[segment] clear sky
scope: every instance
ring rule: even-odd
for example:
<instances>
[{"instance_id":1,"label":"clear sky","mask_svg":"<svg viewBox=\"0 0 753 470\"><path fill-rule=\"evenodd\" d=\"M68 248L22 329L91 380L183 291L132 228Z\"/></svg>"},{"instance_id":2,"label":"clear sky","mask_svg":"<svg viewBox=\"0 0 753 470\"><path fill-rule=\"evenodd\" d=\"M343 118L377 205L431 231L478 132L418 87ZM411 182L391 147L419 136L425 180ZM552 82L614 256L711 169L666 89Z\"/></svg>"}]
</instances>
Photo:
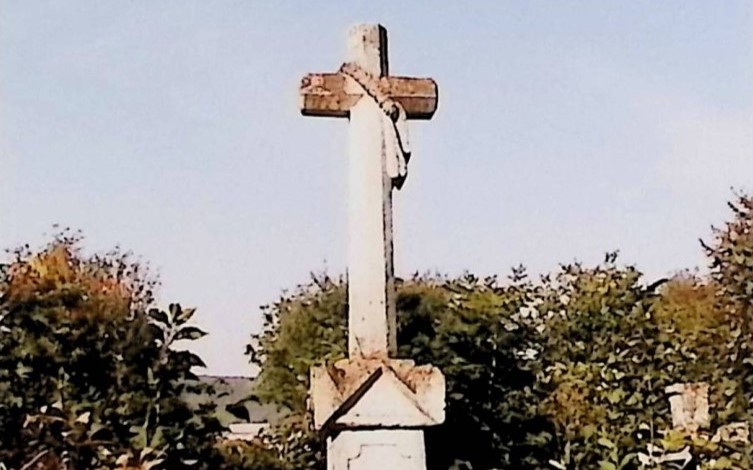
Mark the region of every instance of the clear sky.
<instances>
[{"instance_id":1,"label":"clear sky","mask_svg":"<svg viewBox=\"0 0 753 470\"><path fill-rule=\"evenodd\" d=\"M50 1L2 0L0 8L0 247L42 243L54 223L83 230L92 251L120 245L142 256L161 274L161 303L176 301L198 307L197 321L211 333L199 347L212 373L249 374L243 351L250 333L260 327L259 305L274 301L282 290L307 281L309 271L344 272L346 195L345 120L300 117L297 107L297 86L305 72L336 71L344 57L345 31L354 22L381 22L389 29L392 73L436 78L440 88L440 107L433 121L412 124L411 176L396 198L396 263L399 276L430 269L450 273L505 274L519 262L538 273L576 259L595 264L607 250L619 249L625 262L637 264L651 279L705 263L697 240L726 218L730 187L753 189L753 3L741 1L501 1L475 2L107 1Z\"/></svg>"}]
</instances>

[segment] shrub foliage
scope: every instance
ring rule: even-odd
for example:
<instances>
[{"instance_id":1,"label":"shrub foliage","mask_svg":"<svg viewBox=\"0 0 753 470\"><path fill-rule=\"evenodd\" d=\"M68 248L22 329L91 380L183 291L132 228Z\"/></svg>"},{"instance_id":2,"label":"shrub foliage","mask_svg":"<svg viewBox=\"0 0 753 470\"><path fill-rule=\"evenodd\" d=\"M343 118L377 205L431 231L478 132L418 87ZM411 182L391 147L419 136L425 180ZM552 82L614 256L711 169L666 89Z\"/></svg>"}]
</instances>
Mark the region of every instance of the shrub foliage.
<instances>
[{"instance_id":1,"label":"shrub foliage","mask_svg":"<svg viewBox=\"0 0 753 470\"><path fill-rule=\"evenodd\" d=\"M743 442L721 442L712 436L722 425L751 421L753 403L753 199L739 194L731 204L732 220L712 231L712 238L702 244L709 260L709 274L681 273L668 280L647 281L636 267L622 265L614 252L594 267L573 262L535 279L518 267L505 278L417 276L398 282L398 356L439 366L447 378L447 421L426 431L429 469L642 469L639 458L651 445L659 454L688 449L694 455L696 468L752 468L751 445ZM223 441L211 404L191 405L183 398L189 392L212 397L212 388L197 380L191 369L204 365L199 357L176 343L200 339L205 333L190 324L194 311L172 304L166 311L154 308L153 291L156 283L138 262L120 251L89 257L81 251L79 237L62 234L37 253L21 247L0 270L0 464L13 469L178 469L271 470L324 469L324 441L312 430L307 401L309 368L345 357L347 305L344 281L320 275L263 309L263 331L253 335L246 352L260 371L254 399L279 406L284 416L260 438L248 443ZM673 429L666 387L683 382L708 382L711 424L697 432Z\"/></svg>"},{"instance_id":2,"label":"shrub foliage","mask_svg":"<svg viewBox=\"0 0 753 470\"><path fill-rule=\"evenodd\" d=\"M27 248L15 250L12 261L3 267L0 277L0 448L0 461L9 468L91 469L104 468L212 468L213 446L220 429L209 408L191 409L181 397L189 386L199 393L211 393L195 380L191 368L203 364L192 352L172 348L177 341L198 339L205 333L187 324L194 312L174 304L166 312L153 308L152 293L155 283L129 255L116 251L100 256L86 256L80 250L78 237L62 234L40 252L33 253Z\"/></svg>"},{"instance_id":3,"label":"shrub foliage","mask_svg":"<svg viewBox=\"0 0 753 470\"><path fill-rule=\"evenodd\" d=\"M590 267L577 263L563 266L551 274L532 279L519 267L503 282L496 278L417 276L398 284L398 328L399 356L439 366L447 377L447 423L427 431L429 468L527 468L616 469L639 468L638 454L647 452L649 444L669 453L688 446L702 468L751 468L750 445L711 441L715 430L728 423L750 421L753 398L753 362L750 358L753 304L753 200L741 194L731 206L734 219L713 233L713 240L704 246L712 266L708 277L684 272L670 279L647 283L637 268L619 264L616 253L607 254L602 264ZM310 366L344 357L346 349L346 307L343 281L320 276L264 309L265 328L252 338L247 351L252 362L261 368L258 399L276 404L288 412L282 426L267 436L267 449L277 449L278 465L284 468L323 468L323 442L311 433L306 404ZM712 425L697 434L673 429L666 387L682 382L709 382Z\"/></svg>"}]
</instances>

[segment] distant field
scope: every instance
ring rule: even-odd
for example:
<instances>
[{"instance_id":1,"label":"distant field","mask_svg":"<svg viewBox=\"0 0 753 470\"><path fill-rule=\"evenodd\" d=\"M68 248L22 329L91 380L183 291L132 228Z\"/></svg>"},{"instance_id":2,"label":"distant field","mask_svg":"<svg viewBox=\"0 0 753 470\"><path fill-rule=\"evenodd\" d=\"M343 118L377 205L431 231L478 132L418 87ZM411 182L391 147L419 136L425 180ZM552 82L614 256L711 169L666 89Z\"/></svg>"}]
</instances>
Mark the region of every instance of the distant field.
<instances>
[{"instance_id":1,"label":"distant field","mask_svg":"<svg viewBox=\"0 0 753 470\"><path fill-rule=\"evenodd\" d=\"M193 406L214 401L217 406L215 415L223 426L244 422L225 410L226 405L236 403L252 394L254 387L254 379L246 377L199 376L200 381L213 385L218 395L213 401L210 396L191 394L187 394L185 399ZM275 407L270 405L260 405L254 402L249 402L244 406L248 409L251 423L274 423L281 413Z\"/></svg>"}]
</instances>

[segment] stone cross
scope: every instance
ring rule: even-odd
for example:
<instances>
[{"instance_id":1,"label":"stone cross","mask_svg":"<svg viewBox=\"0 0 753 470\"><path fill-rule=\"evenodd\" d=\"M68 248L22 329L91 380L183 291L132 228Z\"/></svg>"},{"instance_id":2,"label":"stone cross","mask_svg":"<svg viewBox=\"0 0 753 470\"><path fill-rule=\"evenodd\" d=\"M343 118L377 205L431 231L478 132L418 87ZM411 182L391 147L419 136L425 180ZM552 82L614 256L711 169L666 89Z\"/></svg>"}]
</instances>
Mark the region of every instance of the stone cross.
<instances>
[{"instance_id":1,"label":"stone cross","mask_svg":"<svg viewBox=\"0 0 753 470\"><path fill-rule=\"evenodd\" d=\"M386 29L379 25L359 25L349 30L347 60L338 73L310 74L303 78L300 93L302 114L310 116L349 117L348 268L348 358L329 364L312 368L310 393L315 427L327 436L328 470L368 470L373 469L422 470L426 468L423 428L444 422L445 381L441 371L430 365L416 366L412 360L394 358L396 350L396 323L393 257L392 188L400 188L405 178L410 151L407 139L407 119L430 119L437 107L437 87L433 80L390 76L388 70Z\"/></svg>"},{"instance_id":2,"label":"stone cross","mask_svg":"<svg viewBox=\"0 0 753 470\"><path fill-rule=\"evenodd\" d=\"M348 212L349 228L347 265L348 269L348 286L349 324L348 339L350 356L372 357L394 355L396 351L396 324L393 255L392 196L394 181L387 171L394 157L389 150L396 136L378 102L354 79L342 73L309 74L303 79L300 93L302 114L309 116L349 117L349 179ZM395 77L388 75L387 32L381 25L359 25L350 30L348 38L347 62L354 64L372 77L383 93L402 106L407 119L430 119L437 107L437 87L432 79Z\"/></svg>"}]
</instances>

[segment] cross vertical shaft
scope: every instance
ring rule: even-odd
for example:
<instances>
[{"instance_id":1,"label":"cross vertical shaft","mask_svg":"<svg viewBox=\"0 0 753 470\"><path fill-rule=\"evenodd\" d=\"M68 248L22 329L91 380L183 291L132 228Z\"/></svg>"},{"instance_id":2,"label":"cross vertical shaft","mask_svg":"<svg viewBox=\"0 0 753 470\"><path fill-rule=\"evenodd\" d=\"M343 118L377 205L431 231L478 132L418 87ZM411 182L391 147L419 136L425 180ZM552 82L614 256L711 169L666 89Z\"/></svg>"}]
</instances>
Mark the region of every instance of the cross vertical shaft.
<instances>
[{"instance_id":1,"label":"cross vertical shaft","mask_svg":"<svg viewBox=\"0 0 753 470\"><path fill-rule=\"evenodd\" d=\"M349 357L354 358L387 358L396 354L396 317L393 254L392 190L394 185L400 186L404 180L409 150L406 120L431 119L437 107L438 93L436 82L429 78L388 76L387 34L383 25L357 25L348 32L346 64L336 73L312 73L302 78L300 90L300 110L305 116L349 117L348 196L348 334Z\"/></svg>"},{"instance_id":2,"label":"cross vertical shaft","mask_svg":"<svg viewBox=\"0 0 753 470\"><path fill-rule=\"evenodd\" d=\"M348 257L348 292L349 320L348 348L350 357L385 357L396 354L396 316L393 253L392 206L392 181L386 174L384 113L373 99L360 99L350 110L349 140ZM375 77L388 76L387 32L381 25L357 25L350 30L348 36L348 59ZM349 78L346 88L357 94L359 85Z\"/></svg>"}]
</instances>

